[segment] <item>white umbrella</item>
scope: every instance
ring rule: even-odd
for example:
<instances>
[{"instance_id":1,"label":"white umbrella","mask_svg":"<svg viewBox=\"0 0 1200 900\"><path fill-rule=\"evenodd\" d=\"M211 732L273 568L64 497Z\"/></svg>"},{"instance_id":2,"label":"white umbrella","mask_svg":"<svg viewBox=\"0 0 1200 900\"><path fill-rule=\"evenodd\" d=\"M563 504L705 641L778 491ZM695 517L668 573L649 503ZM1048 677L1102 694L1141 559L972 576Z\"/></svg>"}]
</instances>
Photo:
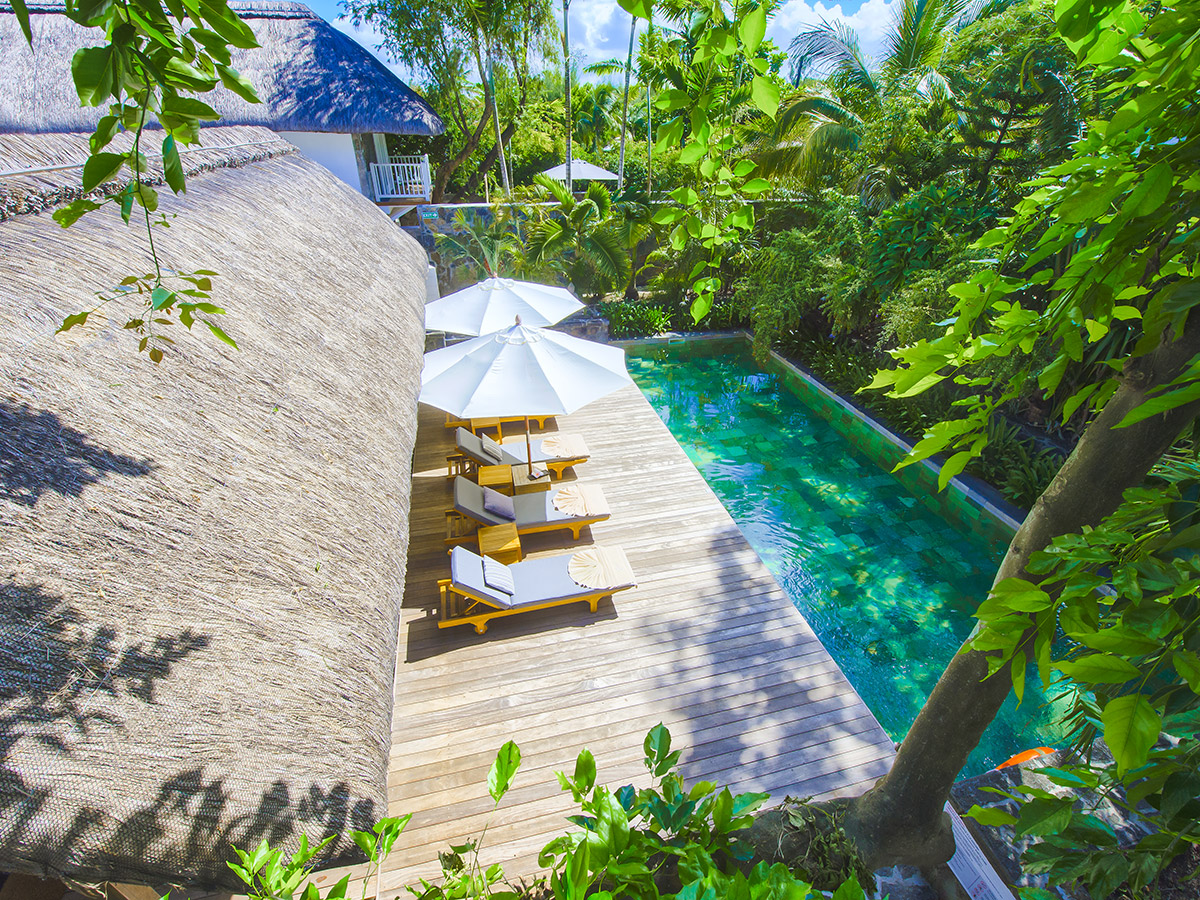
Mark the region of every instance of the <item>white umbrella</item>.
<instances>
[{"instance_id":1,"label":"white umbrella","mask_svg":"<svg viewBox=\"0 0 1200 900\"><path fill-rule=\"evenodd\" d=\"M529 326L552 325L584 307L567 289L545 285L502 278L489 278L474 285L427 304L425 310L427 329L469 335L479 335L497 331L509 325L518 317Z\"/></svg>"},{"instance_id":2,"label":"white umbrella","mask_svg":"<svg viewBox=\"0 0 1200 900\"><path fill-rule=\"evenodd\" d=\"M587 161L574 159L571 165L572 180L604 180L615 181L619 180L619 176ZM542 174L554 179L562 181L566 181L566 163L545 170Z\"/></svg>"},{"instance_id":3,"label":"white umbrella","mask_svg":"<svg viewBox=\"0 0 1200 900\"><path fill-rule=\"evenodd\" d=\"M528 419L531 415L566 415L632 382L625 368L623 349L573 337L557 332L521 324L520 318L509 328L426 353L419 400L462 418L524 416L526 420L527 452L532 466Z\"/></svg>"}]
</instances>

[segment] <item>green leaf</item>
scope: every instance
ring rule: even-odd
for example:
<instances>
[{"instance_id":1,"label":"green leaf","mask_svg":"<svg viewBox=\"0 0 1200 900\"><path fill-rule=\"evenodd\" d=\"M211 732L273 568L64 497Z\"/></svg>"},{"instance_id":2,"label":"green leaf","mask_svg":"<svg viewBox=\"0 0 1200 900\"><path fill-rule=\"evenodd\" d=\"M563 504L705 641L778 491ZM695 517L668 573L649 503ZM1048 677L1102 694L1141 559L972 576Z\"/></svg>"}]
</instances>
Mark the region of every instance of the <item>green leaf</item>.
<instances>
[{"instance_id":1,"label":"green leaf","mask_svg":"<svg viewBox=\"0 0 1200 900\"><path fill-rule=\"evenodd\" d=\"M87 106L98 106L113 96L114 78L114 65L113 48L111 44L106 46L82 48L76 51L72 58L71 66L72 76L81 104Z\"/></svg>"},{"instance_id":2,"label":"green leaf","mask_svg":"<svg viewBox=\"0 0 1200 900\"><path fill-rule=\"evenodd\" d=\"M761 2L758 6L743 16L738 28L740 38L747 54L752 56L757 50L766 34L766 8L765 3Z\"/></svg>"},{"instance_id":3,"label":"green leaf","mask_svg":"<svg viewBox=\"0 0 1200 900\"><path fill-rule=\"evenodd\" d=\"M684 210L674 207L664 206L655 211L651 219L654 224L665 225L672 224L688 215Z\"/></svg>"},{"instance_id":4,"label":"green leaf","mask_svg":"<svg viewBox=\"0 0 1200 900\"><path fill-rule=\"evenodd\" d=\"M204 20L212 30L216 32L235 48L252 49L260 47L252 30L232 11L224 0L199 0L198 6Z\"/></svg>"},{"instance_id":5,"label":"green leaf","mask_svg":"<svg viewBox=\"0 0 1200 900\"><path fill-rule=\"evenodd\" d=\"M1146 698L1139 693L1113 699L1107 703L1101 715L1104 737L1117 763L1119 775L1145 764L1150 750L1159 736L1162 724L1161 718Z\"/></svg>"},{"instance_id":6,"label":"green leaf","mask_svg":"<svg viewBox=\"0 0 1200 900\"><path fill-rule=\"evenodd\" d=\"M158 310L170 305L176 296L175 292L163 287L156 287L151 292L151 304L153 309Z\"/></svg>"},{"instance_id":7,"label":"green leaf","mask_svg":"<svg viewBox=\"0 0 1200 900\"><path fill-rule=\"evenodd\" d=\"M1016 830L1018 835L1044 835L1055 834L1066 828L1070 823L1072 816L1071 800L1058 798L1048 799L1039 798L1030 801L1022 806Z\"/></svg>"},{"instance_id":8,"label":"green leaf","mask_svg":"<svg viewBox=\"0 0 1200 900\"><path fill-rule=\"evenodd\" d=\"M90 192L99 185L113 179L125 163L127 158L126 154L102 152L93 155L88 158L83 166L82 179L83 191Z\"/></svg>"},{"instance_id":9,"label":"green leaf","mask_svg":"<svg viewBox=\"0 0 1200 900\"><path fill-rule=\"evenodd\" d=\"M222 341L235 349L238 349L236 342L224 332L221 328L211 321L204 320L204 323L215 336Z\"/></svg>"},{"instance_id":10,"label":"green leaf","mask_svg":"<svg viewBox=\"0 0 1200 900\"><path fill-rule=\"evenodd\" d=\"M100 119L95 130L89 140L89 147L92 154L96 154L109 144L120 128L120 117L113 115L107 115Z\"/></svg>"},{"instance_id":11,"label":"green leaf","mask_svg":"<svg viewBox=\"0 0 1200 900\"><path fill-rule=\"evenodd\" d=\"M169 135L163 140L163 159L164 177L167 183L176 194L182 193L186 191L185 177L181 161L174 137Z\"/></svg>"},{"instance_id":12,"label":"green leaf","mask_svg":"<svg viewBox=\"0 0 1200 900\"><path fill-rule=\"evenodd\" d=\"M688 142L678 156L678 161L682 164L687 165L691 165L697 162L707 154L708 150L707 145L695 140Z\"/></svg>"},{"instance_id":13,"label":"green leaf","mask_svg":"<svg viewBox=\"0 0 1200 900\"><path fill-rule=\"evenodd\" d=\"M866 896L865 892L858 881L856 875L851 874L849 878L832 894L832 900L865 900Z\"/></svg>"},{"instance_id":14,"label":"green leaf","mask_svg":"<svg viewBox=\"0 0 1200 900\"><path fill-rule=\"evenodd\" d=\"M1177 650L1172 655L1172 664L1178 675L1186 682L1193 693L1200 694L1200 656L1190 650Z\"/></svg>"},{"instance_id":15,"label":"green leaf","mask_svg":"<svg viewBox=\"0 0 1200 900\"><path fill-rule=\"evenodd\" d=\"M707 316L711 310L714 300L713 294L709 293L705 293L698 296L693 302L690 309L690 313L694 323L697 324Z\"/></svg>"},{"instance_id":16,"label":"green leaf","mask_svg":"<svg viewBox=\"0 0 1200 900\"><path fill-rule=\"evenodd\" d=\"M509 788L521 761L521 756L519 748L516 743L510 740L503 745L499 751L489 773L488 780L489 793L497 804Z\"/></svg>"},{"instance_id":17,"label":"green leaf","mask_svg":"<svg viewBox=\"0 0 1200 900\"><path fill-rule=\"evenodd\" d=\"M351 837L353 841L366 856L370 860L375 853L376 841L376 837L372 833L355 830L351 832Z\"/></svg>"},{"instance_id":18,"label":"green leaf","mask_svg":"<svg viewBox=\"0 0 1200 900\"><path fill-rule=\"evenodd\" d=\"M620 7L635 17L646 19L651 19L653 7L653 0L618 0Z\"/></svg>"},{"instance_id":19,"label":"green leaf","mask_svg":"<svg viewBox=\"0 0 1200 900\"><path fill-rule=\"evenodd\" d=\"M1141 673L1137 668L1123 658L1107 654L1090 654L1074 660L1069 660L1056 663L1054 667L1075 681L1087 684L1117 684L1141 677Z\"/></svg>"},{"instance_id":20,"label":"green leaf","mask_svg":"<svg viewBox=\"0 0 1200 900\"><path fill-rule=\"evenodd\" d=\"M763 177L752 179L744 183L741 187L742 192L748 194L757 194L771 189L771 183Z\"/></svg>"},{"instance_id":21,"label":"green leaf","mask_svg":"<svg viewBox=\"0 0 1200 900\"><path fill-rule=\"evenodd\" d=\"M261 101L252 83L233 68L223 65L218 65L216 69L222 83L225 87L247 101L253 103L260 103Z\"/></svg>"},{"instance_id":22,"label":"green leaf","mask_svg":"<svg viewBox=\"0 0 1200 900\"><path fill-rule=\"evenodd\" d=\"M578 755L573 779L576 787L581 794L587 794L595 784L597 769L593 754L585 748Z\"/></svg>"},{"instance_id":23,"label":"green leaf","mask_svg":"<svg viewBox=\"0 0 1200 900\"><path fill-rule=\"evenodd\" d=\"M70 204L55 211L52 215L53 220L65 228L72 225L88 212L101 208L101 204L85 199L77 199Z\"/></svg>"},{"instance_id":24,"label":"green leaf","mask_svg":"<svg viewBox=\"0 0 1200 900\"><path fill-rule=\"evenodd\" d=\"M754 75L751 85L751 97L753 104L773 120L777 117L780 99L780 87L772 80L762 75Z\"/></svg>"},{"instance_id":25,"label":"green leaf","mask_svg":"<svg viewBox=\"0 0 1200 900\"><path fill-rule=\"evenodd\" d=\"M10 4L12 8L27 42L32 46L32 38L29 15L26 5L24 0L10 0Z\"/></svg>"},{"instance_id":26,"label":"green leaf","mask_svg":"<svg viewBox=\"0 0 1200 900\"><path fill-rule=\"evenodd\" d=\"M85 324L90 314L88 311L67 316L56 331L56 334L67 331L76 326Z\"/></svg>"},{"instance_id":27,"label":"green leaf","mask_svg":"<svg viewBox=\"0 0 1200 900\"><path fill-rule=\"evenodd\" d=\"M1018 820L1015 816L997 807L983 808L975 803L964 815L973 819L981 825L996 827L1014 825Z\"/></svg>"}]
</instances>

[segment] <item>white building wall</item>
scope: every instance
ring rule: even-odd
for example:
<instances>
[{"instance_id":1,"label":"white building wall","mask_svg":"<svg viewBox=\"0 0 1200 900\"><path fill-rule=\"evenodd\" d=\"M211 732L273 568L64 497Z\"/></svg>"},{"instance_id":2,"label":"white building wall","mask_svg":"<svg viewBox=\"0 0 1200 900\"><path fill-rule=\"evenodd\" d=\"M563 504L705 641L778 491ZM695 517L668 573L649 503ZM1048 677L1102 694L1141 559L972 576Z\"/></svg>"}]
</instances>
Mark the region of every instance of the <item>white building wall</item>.
<instances>
[{"instance_id":1,"label":"white building wall","mask_svg":"<svg viewBox=\"0 0 1200 900\"><path fill-rule=\"evenodd\" d=\"M360 181L358 165L356 159L352 135L348 134L332 133L280 132L281 137L294 144L305 156L329 169L334 175L361 193L367 193Z\"/></svg>"}]
</instances>

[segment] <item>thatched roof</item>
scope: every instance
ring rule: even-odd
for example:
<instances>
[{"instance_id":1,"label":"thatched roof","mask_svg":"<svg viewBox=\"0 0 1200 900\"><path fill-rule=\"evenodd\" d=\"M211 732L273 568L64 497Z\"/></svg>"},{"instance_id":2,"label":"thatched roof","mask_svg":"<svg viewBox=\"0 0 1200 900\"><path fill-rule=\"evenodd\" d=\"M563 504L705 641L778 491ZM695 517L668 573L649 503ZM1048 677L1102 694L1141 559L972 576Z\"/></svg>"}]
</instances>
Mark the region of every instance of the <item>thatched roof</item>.
<instances>
[{"instance_id":1,"label":"thatched roof","mask_svg":"<svg viewBox=\"0 0 1200 900\"><path fill-rule=\"evenodd\" d=\"M92 292L148 265L140 236L107 207L64 231L46 213L15 215L0 223L0 690L0 871L33 871L93 880L231 884L229 844L283 843L367 824L386 812L386 778L423 329L425 254L367 200L300 154L285 153L192 174L185 204L166 194L162 211L181 214L157 237L165 262L180 269L214 268L214 293L240 351L177 325L167 331L178 343L158 367L139 353L118 309L108 325L52 336L63 316L91 306ZM273 140L266 130L215 129L208 144ZM0 169L17 168L12 145L45 139L10 135L0 151Z\"/></svg>"},{"instance_id":2,"label":"thatched roof","mask_svg":"<svg viewBox=\"0 0 1200 900\"><path fill-rule=\"evenodd\" d=\"M222 125L256 125L279 131L438 135L445 127L431 107L364 48L299 3L253 0L229 5L253 28L261 47L254 50L233 50L233 66L254 84L263 103L253 105L220 87L203 98L222 115ZM62 12L61 2L29 2L34 49L26 43L10 6L0 4L0 131L29 133L90 132L106 108L81 107L71 77L70 60L77 49L102 43L102 35L71 22Z\"/></svg>"}]
</instances>

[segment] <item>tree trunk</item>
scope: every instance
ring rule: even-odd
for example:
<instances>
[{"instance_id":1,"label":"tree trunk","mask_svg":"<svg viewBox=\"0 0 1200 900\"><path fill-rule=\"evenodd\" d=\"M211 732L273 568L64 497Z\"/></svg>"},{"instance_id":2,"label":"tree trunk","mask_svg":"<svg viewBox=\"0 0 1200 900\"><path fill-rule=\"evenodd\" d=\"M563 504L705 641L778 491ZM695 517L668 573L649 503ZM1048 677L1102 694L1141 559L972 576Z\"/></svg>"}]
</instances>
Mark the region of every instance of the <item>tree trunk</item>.
<instances>
[{"instance_id":1,"label":"tree trunk","mask_svg":"<svg viewBox=\"0 0 1200 900\"><path fill-rule=\"evenodd\" d=\"M952 852L949 824L943 810L950 788L1012 687L1008 667L986 679L988 653L963 650L950 662L905 738L889 773L865 794L849 802L844 826L873 868L904 862L919 865L942 863ZM1114 427L1153 390L1173 380L1200 350L1200 316L1191 316L1178 340L1166 340L1150 355L1127 363L1117 392L1087 429L1054 480L1037 501L1012 541L993 583L1016 576L1038 581L1026 571L1032 554L1047 547L1058 536L1080 532L1084 526L1094 526L1118 507L1126 490L1142 485L1147 473L1200 412L1199 401L1118 430Z\"/></svg>"},{"instance_id":2,"label":"tree trunk","mask_svg":"<svg viewBox=\"0 0 1200 900\"><path fill-rule=\"evenodd\" d=\"M498 154L505 197L511 197L511 187L504 150L504 141L501 130L498 106L495 89L492 53L489 46L487 53L487 87L492 99L492 114L495 138L495 149L497 153L491 155L494 160Z\"/></svg>"},{"instance_id":3,"label":"tree trunk","mask_svg":"<svg viewBox=\"0 0 1200 900\"><path fill-rule=\"evenodd\" d=\"M998 132L995 144L985 164L980 177L977 196L982 198L985 194L987 188L991 170L998 156L1013 120L1016 110L1016 104L1010 100L1009 108Z\"/></svg>"},{"instance_id":4,"label":"tree trunk","mask_svg":"<svg viewBox=\"0 0 1200 900\"><path fill-rule=\"evenodd\" d=\"M492 104L489 96L485 101L485 107L479 120L473 132L468 137L463 147L455 156L437 169L434 181L431 203L442 203L446 187L451 177L477 147L481 139L482 133L492 116Z\"/></svg>"},{"instance_id":5,"label":"tree trunk","mask_svg":"<svg viewBox=\"0 0 1200 900\"><path fill-rule=\"evenodd\" d=\"M563 32L565 67L565 121L566 125L565 146L565 181L568 192L572 192L572 149L573 115L571 103L571 62L569 32L569 6L570 0L563 0Z\"/></svg>"},{"instance_id":6,"label":"tree trunk","mask_svg":"<svg viewBox=\"0 0 1200 900\"><path fill-rule=\"evenodd\" d=\"M516 119L507 125L502 133L500 142L488 150L477 168L461 191L455 195L454 202L463 202L469 199L476 191L484 175L497 160L497 146L507 146L515 133L517 126Z\"/></svg>"},{"instance_id":7,"label":"tree trunk","mask_svg":"<svg viewBox=\"0 0 1200 900\"><path fill-rule=\"evenodd\" d=\"M636 16L631 16L631 26L629 46L625 71L619 155L618 170L618 194L623 193L627 125L632 61L637 21Z\"/></svg>"},{"instance_id":8,"label":"tree trunk","mask_svg":"<svg viewBox=\"0 0 1200 900\"><path fill-rule=\"evenodd\" d=\"M646 82L647 138L647 156L646 189L648 202L652 195L652 157L653 139L652 116L652 98L651 79L647 76ZM648 35L653 36L653 24L652 19L648 21Z\"/></svg>"}]
</instances>

